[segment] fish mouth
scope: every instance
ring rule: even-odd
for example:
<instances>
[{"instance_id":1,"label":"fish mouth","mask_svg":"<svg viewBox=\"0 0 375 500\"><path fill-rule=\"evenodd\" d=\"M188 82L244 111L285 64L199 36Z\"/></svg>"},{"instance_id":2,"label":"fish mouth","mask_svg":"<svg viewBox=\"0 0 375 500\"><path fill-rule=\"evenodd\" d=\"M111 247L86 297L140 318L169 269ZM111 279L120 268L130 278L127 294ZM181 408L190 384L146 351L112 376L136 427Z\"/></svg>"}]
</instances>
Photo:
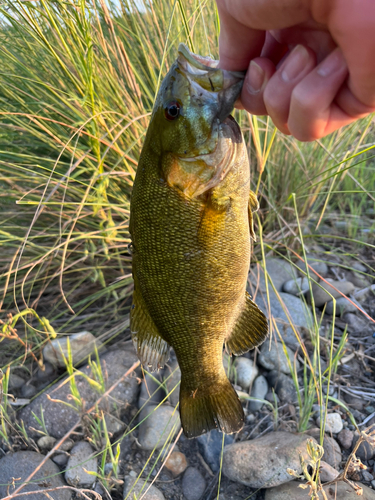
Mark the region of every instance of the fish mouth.
<instances>
[{"instance_id":1,"label":"fish mouth","mask_svg":"<svg viewBox=\"0 0 375 500\"><path fill-rule=\"evenodd\" d=\"M207 93L207 99L210 100L210 94L216 96L217 100L217 118L222 123L230 114L241 92L245 75L245 72L229 71L218 68L219 61L192 53L185 44L179 44L177 63L179 68L190 82L193 91L199 87L200 92Z\"/></svg>"}]
</instances>

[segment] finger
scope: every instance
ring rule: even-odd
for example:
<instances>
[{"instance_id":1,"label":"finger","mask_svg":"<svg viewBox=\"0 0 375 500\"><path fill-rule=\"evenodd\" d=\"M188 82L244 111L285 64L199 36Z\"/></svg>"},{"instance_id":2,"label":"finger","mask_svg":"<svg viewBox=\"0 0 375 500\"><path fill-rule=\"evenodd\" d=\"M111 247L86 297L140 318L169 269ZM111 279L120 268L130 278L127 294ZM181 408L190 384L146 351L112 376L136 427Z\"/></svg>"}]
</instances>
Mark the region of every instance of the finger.
<instances>
[{"instance_id":1,"label":"finger","mask_svg":"<svg viewBox=\"0 0 375 500\"><path fill-rule=\"evenodd\" d=\"M271 117L274 123L279 130L285 133L289 134L288 124L288 120L291 97L294 89L299 83L315 66L315 55L312 50L298 44L285 59L266 85L263 95L264 102L267 112Z\"/></svg>"},{"instance_id":2,"label":"finger","mask_svg":"<svg viewBox=\"0 0 375 500\"><path fill-rule=\"evenodd\" d=\"M253 59L250 63L249 68L246 74L243 87L241 94L241 104L250 114L260 115L268 114L264 103L263 94L265 88L268 82L276 70L275 66L269 59L260 57Z\"/></svg>"},{"instance_id":3,"label":"finger","mask_svg":"<svg viewBox=\"0 0 375 500\"><path fill-rule=\"evenodd\" d=\"M333 52L301 81L294 89L291 98L290 109L288 121L288 129L296 138L302 141L310 141L319 138L348 123L354 119L347 114L334 102L336 95L347 77L348 73L348 69L344 57L340 48L336 48Z\"/></svg>"}]
</instances>

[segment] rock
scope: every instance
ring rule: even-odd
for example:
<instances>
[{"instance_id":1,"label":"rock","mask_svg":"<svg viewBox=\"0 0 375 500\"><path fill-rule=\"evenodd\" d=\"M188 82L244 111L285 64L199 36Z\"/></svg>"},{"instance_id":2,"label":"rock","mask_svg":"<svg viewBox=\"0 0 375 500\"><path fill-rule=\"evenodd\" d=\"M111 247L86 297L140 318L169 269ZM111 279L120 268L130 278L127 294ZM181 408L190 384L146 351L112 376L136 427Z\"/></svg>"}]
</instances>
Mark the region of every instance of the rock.
<instances>
[{"instance_id":1,"label":"rock","mask_svg":"<svg viewBox=\"0 0 375 500\"><path fill-rule=\"evenodd\" d=\"M94 454L94 450L88 442L80 441L72 448L65 473L65 479L67 483L75 487L90 488L94 485L96 478L94 475L88 474L84 469L91 471L96 473L98 469L97 464L97 458L93 456Z\"/></svg>"},{"instance_id":2,"label":"rock","mask_svg":"<svg viewBox=\"0 0 375 500\"><path fill-rule=\"evenodd\" d=\"M368 278L362 274L354 272L351 272L350 275L350 281L356 286L354 287L363 288L367 287L371 284Z\"/></svg>"},{"instance_id":3,"label":"rock","mask_svg":"<svg viewBox=\"0 0 375 500\"><path fill-rule=\"evenodd\" d=\"M325 462L336 469L338 469L342 460L341 450L338 444L332 437L326 435L324 436L323 445L324 451L323 458Z\"/></svg>"},{"instance_id":4,"label":"rock","mask_svg":"<svg viewBox=\"0 0 375 500\"><path fill-rule=\"evenodd\" d=\"M42 367L39 367L36 373L36 376L39 382L43 382L47 381L50 382L54 377L56 372L55 371L55 366L49 362L45 360L44 359L44 363Z\"/></svg>"},{"instance_id":5,"label":"rock","mask_svg":"<svg viewBox=\"0 0 375 500\"><path fill-rule=\"evenodd\" d=\"M129 476L125 476L124 494L123 492L124 499L131 500L134 498L145 500L165 500L163 493L157 488L153 485L151 485L143 480ZM134 485L135 481L137 483Z\"/></svg>"},{"instance_id":6,"label":"rock","mask_svg":"<svg viewBox=\"0 0 375 500\"><path fill-rule=\"evenodd\" d=\"M103 346L102 342L97 339L89 331L84 331L68 336L60 336L53 340L44 347L43 352L43 356L45 360L49 361L52 365L65 368L68 355L68 339L69 339L73 363L73 365L76 365L84 360L91 354L95 352L95 346L99 349Z\"/></svg>"},{"instance_id":7,"label":"rock","mask_svg":"<svg viewBox=\"0 0 375 500\"><path fill-rule=\"evenodd\" d=\"M348 429L349 428L344 428L343 430L339 432L337 436L337 440L342 448L346 450L350 449L351 448L354 436L354 432Z\"/></svg>"},{"instance_id":8,"label":"rock","mask_svg":"<svg viewBox=\"0 0 375 500\"><path fill-rule=\"evenodd\" d=\"M358 497L362 500L375 500L375 492L366 486L361 484L358 485L363 488L363 496L359 497L353 489L350 486L343 482L339 482L331 485L323 486L323 488L328 500L358 500ZM304 483L294 481L271 489L266 491L265 500L305 500L309 497L307 494L308 490L300 488L299 485ZM319 498L321 498L321 494L319 494Z\"/></svg>"},{"instance_id":9,"label":"rock","mask_svg":"<svg viewBox=\"0 0 375 500\"><path fill-rule=\"evenodd\" d=\"M314 272L310 268L314 269L317 273L324 277L328 274L328 268L327 264L323 260L316 258L308 256L307 258L307 262L310 267L309 269L309 273L312 278L316 280L318 278ZM307 275L306 262L298 260L297 265L299 270L299 274L304 277L306 273Z\"/></svg>"},{"instance_id":10,"label":"rock","mask_svg":"<svg viewBox=\"0 0 375 500\"><path fill-rule=\"evenodd\" d=\"M272 402L270 403L275 404L275 400L276 398L276 402L277 406L280 402L280 399L278 395L274 392L272 391L268 391L264 399L267 401Z\"/></svg>"},{"instance_id":11,"label":"rock","mask_svg":"<svg viewBox=\"0 0 375 500\"><path fill-rule=\"evenodd\" d=\"M339 474L339 473L336 469L326 462L321 460L320 465L320 478L323 483L331 481L335 479Z\"/></svg>"},{"instance_id":12,"label":"rock","mask_svg":"<svg viewBox=\"0 0 375 500\"><path fill-rule=\"evenodd\" d=\"M173 451L165 463L165 467L172 472L173 476L177 476L183 472L184 472L188 465L186 457L182 452L177 451Z\"/></svg>"},{"instance_id":13,"label":"rock","mask_svg":"<svg viewBox=\"0 0 375 500\"><path fill-rule=\"evenodd\" d=\"M38 439L37 444L40 449L44 451L45 450L51 450L56 442L56 438L46 435L47 436L42 436L42 437Z\"/></svg>"},{"instance_id":14,"label":"rock","mask_svg":"<svg viewBox=\"0 0 375 500\"><path fill-rule=\"evenodd\" d=\"M310 307L300 298L284 292L279 292L280 298L284 304L285 309L287 310L292 322L295 326L299 326L307 328L312 328L313 322L313 318ZM277 318L289 324L289 320L285 313L281 303L275 292L271 289L269 292L271 314L273 318ZM255 298L255 301L258 306L266 315L270 320L267 301L267 295L258 293Z\"/></svg>"},{"instance_id":15,"label":"rock","mask_svg":"<svg viewBox=\"0 0 375 500\"><path fill-rule=\"evenodd\" d=\"M360 445L357 451L356 452L356 456L362 460L363 461L367 461L371 459L375 456L375 446L372 446L369 442L365 441L360 444ZM353 443L353 447L357 442L359 437L358 432L354 433Z\"/></svg>"},{"instance_id":16,"label":"rock","mask_svg":"<svg viewBox=\"0 0 375 500\"><path fill-rule=\"evenodd\" d=\"M213 472L215 473L219 470L220 466L220 460L222 448L222 433L215 429L202 435L197 438L199 449L205 460L208 464ZM234 439L233 435L225 435L224 440L224 445L228 445L233 443Z\"/></svg>"},{"instance_id":17,"label":"rock","mask_svg":"<svg viewBox=\"0 0 375 500\"><path fill-rule=\"evenodd\" d=\"M183 477L182 482L182 490L184 497L188 500L199 500L201 499L206 488L206 482L204 478L198 469L194 467L189 467L186 471Z\"/></svg>"},{"instance_id":18,"label":"rock","mask_svg":"<svg viewBox=\"0 0 375 500\"><path fill-rule=\"evenodd\" d=\"M294 364L294 354L290 348L286 346L287 355L285 355L283 347L281 343L272 341L271 345L267 342L263 343L261 347L260 354L258 360L261 365L265 368L269 370L275 370L280 371L287 374L290 373L290 370L287 358L288 355L292 368L293 368ZM296 363L297 371L299 368L299 363L297 360Z\"/></svg>"},{"instance_id":19,"label":"rock","mask_svg":"<svg viewBox=\"0 0 375 500\"><path fill-rule=\"evenodd\" d=\"M350 394L344 393L344 398L345 402L349 405L350 409L354 409L359 411L363 410L366 404L366 403L362 398L358 396L358 397L355 396Z\"/></svg>"},{"instance_id":20,"label":"rock","mask_svg":"<svg viewBox=\"0 0 375 500\"><path fill-rule=\"evenodd\" d=\"M106 427L108 432L111 438L114 434L115 434L120 432L124 430L126 426L126 424L119 419L114 416L109 414L105 414L104 417Z\"/></svg>"},{"instance_id":21,"label":"rock","mask_svg":"<svg viewBox=\"0 0 375 500\"><path fill-rule=\"evenodd\" d=\"M141 448L145 450L152 450L155 446L161 449L168 439L171 439L170 434L174 428L174 434L178 433L181 427L179 412L175 410L172 406L162 405L158 407L150 405L142 410L139 417L139 421L142 422L139 427L139 432L138 441Z\"/></svg>"},{"instance_id":22,"label":"rock","mask_svg":"<svg viewBox=\"0 0 375 500\"><path fill-rule=\"evenodd\" d=\"M359 303L353 298L350 298L350 300L355 303L353 304L350 302L345 297L341 297L336 299L336 316L342 316L344 313L349 312L356 312L357 310L356 306L354 304L355 304L360 307L361 307ZM331 301L327 302L326 309L325 308L326 313L332 316L334 308L334 303L332 299Z\"/></svg>"},{"instance_id":23,"label":"rock","mask_svg":"<svg viewBox=\"0 0 375 500\"><path fill-rule=\"evenodd\" d=\"M70 397L71 393L69 383L65 383L66 378L49 387L47 391L37 397L28 405L18 412L18 418L23 420L27 431L30 437L40 437L39 433L29 428L42 429L34 418L33 412L40 418L42 409L43 408L45 422L48 434L57 438L62 438L80 418L79 411L53 400L62 400L70 404L74 404ZM100 357L102 369L107 375L105 379L105 388L108 389L123 376L138 359L133 350L118 349L104 354ZM116 411L133 403L137 400L138 388L137 375L135 371L114 388L109 395L100 402L99 409ZM94 375L88 365L76 372L75 379L78 390L87 409L94 405L100 395L80 373L94 379ZM47 394L53 399L47 399Z\"/></svg>"},{"instance_id":24,"label":"rock","mask_svg":"<svg viewBox=\"0 0 375 500\"><path fill-rule=\"evenodd\" d=\"M300 473L302 472L299 456L300 452L305 460L308 456L306 447L309 436L278 431L279 432L272 432L255 440L238 442L230 445L225 446L223 458L223 472L225 476L232 480L253 488L269 488L292 480L294 478L287 473L286 469L290 468Z\"/></svg>"},{"instance_id":25,"label":"rock","mask_svg":"<svg viewBox=\"0 0 375 500\"><path fill-rule=\"evenodd\" d=\"M292 404L298 401L296 388L292 379L292 378L282 373L280 373L276 370L272 370L267 377L270 384L275 390L276 393L280 399L281 403L288 403Z\"/></svg>"},{"instance_id":26,"label":"rock","mask_svg":"<svg viewBox=\"0 0 375 500\"><path fill-rule=\"evenodd\" d=\"M252 389L251 393L251 397L264 400L266 395L268 391L268 384L266 379L262 374L255 379ZM264 403L259 401L254 401L250 400L249 407L250 411L254 412L260 410Z\"/></svg>"},{"instance_id":27,"label":"rock","mask_svg":"<svg viewBox=\"0 0 375 500\"><path fill-rule=\"evenodd\" d=\"M16 488L41 464L45 457L42 455L32 451L19 451L13 454L9 454L0 460L0 498L4 498L9 494L13 493ZM24 497L30 500L41 500L48 497L42 493L47 488L51 488L60 487L66 485L61 476L59 468L49 458L44 465L37 471L33 478L33 482L26 485L22 490L23 493L34 491L40 492ZM72 492L68 489L49 491L48 494L53 500L70 500L72 496ZM43 488L43 480L48 477L47 486ZM14 476L18 479L13 482Z\"/></svg>"},{"instance_id":28,"label":"rock","mask_svg":"<svg viewBox=\"0 0 375 500\"><path fill-rule=\"evenodd\" d=\"M70 451L73 447L75 443L74 442L72 439L67 439L59 446L59 450L64 451Z\"/></svg>"},{"instance_id":29,"label":"rock","mask_svg":"<svg viewBox=\"0 0 375 500\"><path fill-rule=\"evenodd\" d=\"M316 307L320 307L334 298L343 297L339 292L343 293L344 295L348 295L352 293L355 288L352 282L344 281L338 281L326 278L327 283L322 281L318 284L314 283L312 285L312 290L314 301ZM307 299L310 304L311 302L310 291L307 295ZM331 284L338 290L336 290L329 284Z\"/></svg>"},{"instance_id":30,"label":"rock","mask_svg":"<svg viewBox=\"0 0 375 500\"><path fill-rule=\"evenodd\" d=\"M340 432L343 428L343 422L340 415L337 413L328 413L326 416L325 432L329 433L336 434ZM320 428L321 424L321 419L318 415L317 422L317 424Z\"/></svg>"},{"instance_id":31,"label":"rock","mask_svg":"<svg viewBox=\"0 0 375 500\"><path fill-rule=\"evenodd\" d=\"M164 378L165 384L167 388L168 394L168 399L172 406L176 407L179 401L179 385L181 378L181 371L177 361L173 361L169 366L167 365L164 372Z\"/></svg>"},{"instance_id":32,"label":"rock","mask_svg":"<svg viewBox=\"0 0 375 500\"><path fill-rule=\"evenodd\" d=\"M348 332L351 334L361 334L365 336L372 333L373 327L373 323L372 323L364 318L355 314L348 312L343 315L343 320L348 326Z\"/></svg>"},{"instance_id":33,"label":"rock","mask_svg":"<svg viewBox=\"0 0 375 500\"><path fill-rule=\"evenodd\" d=\"M309 283L307 278L305 277L298 277L298 278L290 280L284 283L283 287L283 291L290 294L295 295L299 295L302 291L302 293L306 292L309 288Z\"/></svg>"},{"instance_id":34,"label":"rock","mask_svg":"<svg viewBox=\"0 0 375 500\"><path fill-rule=\"evenodd\" d=\"M24 378L11 371L10 374L8 385L8 390L13 390L22 388L26 382Z\"/></svg>"},{"instance_id":35,"label":"rock","mask_svg":"<svg viewBox=\"0 0 375 500\"><path fill-rule=\"evenodd\" d=\"M37 390L35 386L32 384L25 384L21 389L21 396L28 399L33 397L37 394Z\"/></svg>"},{"instance_id":36,"label":"rock","mask_svg":"<svg viewBox=\"0 0 375 500\"><path fill-rule=\"evenodd\" d=\"M368 271L367 267L363 264L357 261L353 261L350 263L350 267L351 267L355 270L364 273L368 272Z\"/></svg>"},{"instance_id":37,"label":"rock","mask_svg":"<svg viewBox=\"0 0 375 500\"><path fill-rule=\"evenodd\" d=\"M60 467L65 467L67 463L69 458L68 454L62 453L55 455L52 458L53 462Z\"/></svg>"},{"instance_id":38,"label":"rock","mask_svg":"<svg viewBox=\"0 0 375 500\"><path fill-rule=\"evenodd\" d=\"M366 470L362 470L362 475L363 479L365 482L369 482L373 481L374 477L373 476L370 472Z\"/></svg>"},{"instance_id":39,"label":"rock","mask_svg":"<svg viewBox=\"0 0 375 500\"><path fill-rule=\"evenodd\" d=\"M155 373L151 375L149 373L145 373L144 379L142 380L139 398L138 401L138 408L142 408L150 404L155 405L159 404L165 397L165 392L161 386L161 381L157 379L159 379L159 374ZM178 388L175 392L179 393Z\"/></svg>"},{"instance_id":40,"label":"rock","mask_svg":"<svg viewBox=\"0 0 375 500\"><path fill-rule=\"evenodd\" d=\"M266 261L266 265L267 271L277 291L281 291L284 283L289 280L297 278L297 273L296 268L285 259L275 258L268 258ZM259 281L259 288L262 292L266 292L265 281L265 277L263 269L259 265L251 269L250 276L250 280L254 287L256 287ZM269 282L269 288L273 287Z\"/></svg>"},{"instance_id":41,"label":"rock","mask_svg":"<svg viewBox=\"0 0 375 500\"><path fill-rule=\"evenodd\" d=\"M232 380L239 385L244 389L248 389L254 380L258 373L258 368L253 361L247 358L241 356L234 359L234 369L232 372Z\"/></svg>"}]
</instances>

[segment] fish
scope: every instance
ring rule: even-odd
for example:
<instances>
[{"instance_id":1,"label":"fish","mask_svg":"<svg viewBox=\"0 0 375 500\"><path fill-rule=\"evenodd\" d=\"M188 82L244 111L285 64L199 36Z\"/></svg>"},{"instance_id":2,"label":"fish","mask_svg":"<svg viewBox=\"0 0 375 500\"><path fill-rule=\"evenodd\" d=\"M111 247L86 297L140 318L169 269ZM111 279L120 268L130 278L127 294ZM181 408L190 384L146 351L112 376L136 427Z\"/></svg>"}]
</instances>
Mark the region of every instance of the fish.
<instances>
[{"instance_id":1,"label":"fish","mask_svg":"<svg viewBox=\"0 0 375 500\"><path fill-rule=\"evenodd\" d=\"M243 86L244 73L227 71L218 68L218 61L194 54L184 44L180 44L177 58L162 82L156 98L137 169L131 199L129 230L131 237L132 267L134 290L130 314L130 326L133 343L141 363L151 371L163 367L170 357L170 347L174 349L181 371L179 408L183 433L190 439L216 428L227 434L238 432L243 426L244 416L242 405L223 368L223 345L230 354L238 356L261 344L269 333L267 319L245 290L250 264L250 238L255 239L252 213L259 208L257 198L250 188L250 171L247 151L239 125L230 114Z\"/></svg>"}]
</instances>

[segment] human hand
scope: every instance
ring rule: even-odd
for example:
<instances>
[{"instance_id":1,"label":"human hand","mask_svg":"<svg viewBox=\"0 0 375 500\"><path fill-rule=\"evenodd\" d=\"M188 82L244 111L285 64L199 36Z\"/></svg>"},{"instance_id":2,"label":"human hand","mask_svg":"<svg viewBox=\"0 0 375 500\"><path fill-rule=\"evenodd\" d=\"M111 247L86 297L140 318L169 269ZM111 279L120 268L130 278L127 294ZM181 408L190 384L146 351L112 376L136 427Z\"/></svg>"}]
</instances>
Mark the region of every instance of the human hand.
<instances>
[{"instance_id":1,"label":"human hand","mask_svg":"<svg viewBox=\"0 0 375 500\"><path fill-rule=\"evenodd\" d=\"M220 53L220 67L230 70L247 70L241 97L242 106L251 113L258 115L268 114L279 130L302 141L309 141L321 138L339 128L375 111L375 0L217 0L221 26L219 45Z\"/></svg>"}]
</instances>

